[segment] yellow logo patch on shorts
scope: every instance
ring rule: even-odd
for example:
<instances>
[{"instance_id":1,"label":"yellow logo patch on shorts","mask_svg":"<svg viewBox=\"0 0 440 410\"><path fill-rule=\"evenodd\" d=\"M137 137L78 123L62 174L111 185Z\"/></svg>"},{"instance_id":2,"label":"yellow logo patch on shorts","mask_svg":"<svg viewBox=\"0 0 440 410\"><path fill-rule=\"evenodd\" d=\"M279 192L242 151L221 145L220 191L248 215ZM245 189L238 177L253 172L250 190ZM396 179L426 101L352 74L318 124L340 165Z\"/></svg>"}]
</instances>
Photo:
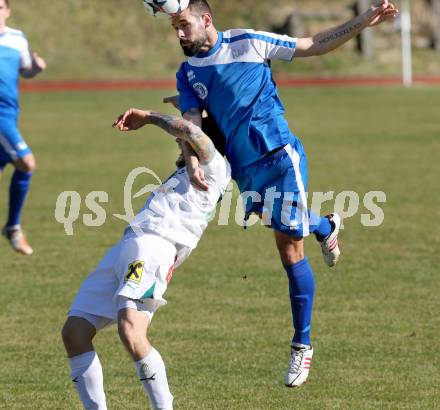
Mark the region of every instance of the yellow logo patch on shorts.
<instances>
[{"instance_id":1,"label":"yellow logo patch on shorts","mask_svg":"<svg viewBox=\"0 0 440 410\"><path fill-rule=\"evenodd\" d=\"M128 271L124 278L126 282L129 281L140 283L141 281L142 276L144 268L145 262L141 261L133 261L135 262L129 264L128 267Z\"/></svg>"}]
</instances>

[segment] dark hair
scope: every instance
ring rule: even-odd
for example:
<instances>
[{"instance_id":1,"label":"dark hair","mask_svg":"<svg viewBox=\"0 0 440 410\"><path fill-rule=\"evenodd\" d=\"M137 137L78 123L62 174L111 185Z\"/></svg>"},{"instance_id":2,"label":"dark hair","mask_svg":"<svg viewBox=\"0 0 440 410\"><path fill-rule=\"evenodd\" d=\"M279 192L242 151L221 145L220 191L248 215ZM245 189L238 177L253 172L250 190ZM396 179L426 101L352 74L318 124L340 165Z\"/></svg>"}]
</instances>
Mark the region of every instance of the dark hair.
<instances>
[{"instance_id":1,"label":"dark hair","mask_svg":"<svg viewBox=\"0 0 440 410\"><path fill-rule=\"evenodd\" d=\"M192 11L196 11L199 15L206 14L210 14L212 17L212 10L210 6L206 0L191 0L189 2L189 6L188 6L191 10Z\"/></svg>"},{"instance_id":2,"label":"dark hair","mask_svg":"<svg viewBox=\"0 0 440 410\"><path fill-rule=\"evenodd\" d=\"M10 8L9 0L4 0L7 7L8 8Z\"/></svg>"},{"instance_id":3,"label":"dark hair","mask_svg":"<svg viewBox=\"0 0 440 410\"><path fill-rule=\"evenodd\" d=\"M225 149L226 139L224 135L213 118L208 113L208 116L202 119L202 130L212 141L215 147L223 157L225 154Z\"/></svg>"}]
</instances>

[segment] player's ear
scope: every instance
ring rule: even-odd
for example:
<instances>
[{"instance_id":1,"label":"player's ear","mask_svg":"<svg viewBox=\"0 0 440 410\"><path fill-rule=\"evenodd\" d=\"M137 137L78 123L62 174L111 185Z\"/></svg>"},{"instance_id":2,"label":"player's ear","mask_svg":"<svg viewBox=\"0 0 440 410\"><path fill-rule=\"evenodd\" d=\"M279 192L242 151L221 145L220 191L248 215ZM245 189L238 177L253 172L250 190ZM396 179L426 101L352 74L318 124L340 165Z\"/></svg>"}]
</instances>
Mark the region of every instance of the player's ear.
<instances>
[{"instance_id":1,"label":"player's ear","mask_svg":"<svg viewBox=\"0 0 440 410\"><path fill-rule=\"evenodd\" d=\"M210 14L206 14L206 13L202 15L202 19L204 26L206 29L212 26L213 22L212 21L212 16Z\"/></svg>"}]
</instances>

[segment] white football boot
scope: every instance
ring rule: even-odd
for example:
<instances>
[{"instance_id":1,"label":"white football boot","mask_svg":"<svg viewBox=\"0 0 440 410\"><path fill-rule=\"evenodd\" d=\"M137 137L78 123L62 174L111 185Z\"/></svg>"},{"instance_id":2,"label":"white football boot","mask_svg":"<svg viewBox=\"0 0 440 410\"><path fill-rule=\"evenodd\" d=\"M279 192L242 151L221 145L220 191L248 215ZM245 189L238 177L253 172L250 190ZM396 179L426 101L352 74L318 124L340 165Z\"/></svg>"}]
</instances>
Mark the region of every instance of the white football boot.
<instances>
[{"instance_id":1,"label":"white football boot","mask_svg":"<svg viewBox=\"0 0 440 410\"><path fill-rule=\"evenodd\" d=\"M325 238L320 242L324 261L329 267L335 266L338 261L341 252L340 252L338 240L338 235L342 221L342 219L337 213L334 213L326 216L328 218L333 229L331 233Z\"/></svg>"},{"instance_id":2,"label":"white football boot","mask_svg":"<svg viewBox=\"0 0 440 410\"><path fill-rule=\"evenodd\" d=\"M2 235L8 240L12 248L17 252L25 256L29 256L33 254L33 249L29 244L21 228L19 226L13 229L7 229L5 226L2 231Z\"/></svg>"},{"instance_id":3,"label":"white football boot","mask_svg":"<svg viewBox=\"0 0 440 410\"><path fill-rule=\"evenodd\" d=\"M289 361L288 367L285 374L284 382L287 387L298 387L305 383L307 379L310 370L311 362L313 354L313 348L310 346L298 344L294 343L291 348L291 353Z\"/></svg>"}]
</instances>

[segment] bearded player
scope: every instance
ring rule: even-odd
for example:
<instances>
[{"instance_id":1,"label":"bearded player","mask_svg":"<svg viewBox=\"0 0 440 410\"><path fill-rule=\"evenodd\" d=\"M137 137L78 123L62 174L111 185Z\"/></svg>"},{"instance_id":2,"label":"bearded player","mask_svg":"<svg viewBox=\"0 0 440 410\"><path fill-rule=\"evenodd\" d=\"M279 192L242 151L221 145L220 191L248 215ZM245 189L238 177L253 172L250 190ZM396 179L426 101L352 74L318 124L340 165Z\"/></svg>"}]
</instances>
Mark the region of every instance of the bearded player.
<instances>
[{"instance_id":1,"label":"bearded player","mask_svg":"<svg viewBox=\"0 0 440 410\"><path fill-rule=\"evenodd\" d=\"M313 232L321 245L326 265L334 266L339 259L338 232L342 221L337 214L320 217L312 215L307 211L307 166L305 153L301 141L290 131L271 71L271 60L290 61L294 58L322 55L335 49L360 33L364 29L395 18L397 14L396 8L386 0L377 1L369 10L344 24L308 38L293 38L276 34L245 29L234 29L221 32L214 27L212 10L206 0L190 0L188 8L172 19L172 25L185 55L189 57L181 66L177 74L177 86L180 96L180 104L182 116L200 126L203 110L208 111L226 138L226 156L231 165L232 174L241 192L252 192L257 194L247 203L246 214L259 213L273 229L280 258L288 277L290 298L294 329L289 362L284 381L287 387L300 386L308 377L313 351L310 335L314 290L314 276L304 252L304 238ZM197 156L188 157L191 153L190 147L185 147L187 157L187 168L194 185L201 189L207 188L203 180L203 170L198 165Z\"/></svg>"}]
</instances>

